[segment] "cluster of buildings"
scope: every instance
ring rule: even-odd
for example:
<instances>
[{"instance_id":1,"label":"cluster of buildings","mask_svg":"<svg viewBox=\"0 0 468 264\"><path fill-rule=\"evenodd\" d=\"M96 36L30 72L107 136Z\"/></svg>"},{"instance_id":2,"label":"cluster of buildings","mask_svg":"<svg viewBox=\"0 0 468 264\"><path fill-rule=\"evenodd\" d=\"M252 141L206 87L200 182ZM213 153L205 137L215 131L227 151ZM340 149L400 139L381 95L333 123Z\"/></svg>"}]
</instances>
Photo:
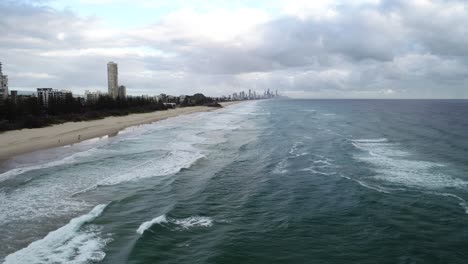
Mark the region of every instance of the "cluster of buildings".
<instances>
[{"instance_id":1,"label":"cluster of buildings","mask_svg":"<svg viewBox=\"0 0 468 264\"><path fill-rule=\"evenodd\" d=\"M2 64L0 61L0 103L8 98L15 102L20 99L31 97L37 97L40 104L46 108L51 100L62 100L74 96L72 92L68 90L61 90L50 88L37 88L36 93L27 95L18 95L18 91L12 90L9 94L8 83L8 76L2 74ZM108 80L108 95L114 99L127 97L125 85L118 85L118 65L113 62L109 62L107 66ZM86 91L84 97L77 97L86 101L92 102L97 100L101 96L106 94L99 91L94 92Z\"/></svg>"},{"instance_id":2,"label":"cluster of buildings","mask_svg":"<svg viewBox=\"0 0 468 264\"><path fill-rule=\"evenodd\" d=\"M28 95L19 95L17 90L12 90L9 93L8 82L8 75L3 75L2 68L2 64L0 61L0 103L9 98L14 102L27 98L37 96L39 103L44 106L48 106L50 101L54 99L59 100L63 100L69 97L73 97L72 91L67 90L59 90L51 88L37 88L37 93Z\"/></svg>"},{"instance_id":3,"label":"cluster of buildings","mask_svg":"<svg viewBox=\"0 0 468 264\"><path fill-rule=\"evenodd\" d=\"M244 90L239 93L233 93L231 97L230 95L227 99L228 100L234 101L245 100L250 100L269 99L273 98L275 97L279 97L277 89L274 94L270 89L266 90L263 94L257 94L257 92L256 91L252 92L250 88L247 94Z\"/></svg>"},{"instance_id":4,"label":"cluster of buildings","mask_svg":"<svg viewBox=\"0 0 468 264\"><path fill-rule=\"evenodd\" d=\"M37 88L37 95L39 103L43 106L48 106L50 100L65 101L66 98L72 98L73 96L72 92L68 90L59 90L51 88Z\"/></svg>"},{"instance_id":5,"label":"cluster of buildings","mask_svg":"<svg viewBox=\"0 0 468 264\"><path fill-rule=\"evenodd\" d=\"M127 98L126 90L126 86L122 85L119 86L118 81L118 64L112 61L107 64L107 69L108 91L108 95L114 99L121 98ZM96 91L92 92L86 89L84 99L88 102L93 102L97 100L101 96L106 95L100 91Z\"/></svg>"},{"instance_id":6,"label":"cluster of buildings","mask_svg":"<svg viewBox=\"0 0 468 264\"><path fill-rule=\"evenodd\" d=\"M15 103L18 99L26 97L37 96L39 103L46 107L52 99L61 100L65 99L68 97L73 97L73 93L68 90L59 90L51 88L37 88L37 93L30 95L18 95L18 92L12 90L9 94L8 85L8 75L3 75L2 68L2 64L0 61L0 103L10 97ZM114 99L123 98L127 98L126 86L118 84L118 64L112 61L107 64L107 72L108 90L107 95ZM261 94L251 90L247 93L244 91L227 96L212 98L216 101L230 101L251 100L266 99L273 98L278 96L278 91L273 92L268 89ZM183 103L187 95L174 96L163 94L155 96L144 95L143 98L148 99L152 99L158 102L162 102L171 106ZM106 94L99 91L92 92L88 90L84 93L84 97L79 97L85 102L93 102L97 101L99 97L106 95Z\"/></svg>"}]
</instances>

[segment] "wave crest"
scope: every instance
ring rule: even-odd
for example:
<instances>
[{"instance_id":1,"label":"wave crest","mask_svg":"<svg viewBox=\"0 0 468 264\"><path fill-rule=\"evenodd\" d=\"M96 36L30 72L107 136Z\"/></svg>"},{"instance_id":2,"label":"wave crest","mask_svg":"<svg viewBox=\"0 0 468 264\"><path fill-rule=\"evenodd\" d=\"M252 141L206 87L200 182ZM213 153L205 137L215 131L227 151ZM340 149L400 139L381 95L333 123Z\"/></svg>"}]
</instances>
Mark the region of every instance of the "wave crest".
<instances>
[{"instance_id":1,"label":"wave crest","mask_svg":"<svg viewBox=\"0 0 468 264\"><path fill-rule=\"evenodd\" d=\"M85 228L84 225L93 221L102 214L107 205L102 204L95 206L89 213L73 219L66 225L56 230L51 232L42 239L31 243L27 247L6 256L4 264L29 263L89 263L89 261L101 261L105 256L103 249L110 239L104 239L100 237L100 228L96 226L89 226Z\"/></svg>"},{"instance_id":2,"label":"wave crest","mask_svg":"<svg viewBox=\"0 0 468 264\"><path fill-rule=\"evenodd\" d=\"M162 215L155 218L150 221L145 222L140 225L136 232L141 235L152 226L155 224L167 223L167 220L166 215Z\"/></svg>"},{"instance_id":3,"label":"wave crest","mask_svg":"<svg viewBox=\"0 0 468 264\"><path fill-rule=\"evenodd\" d=\"M177 219L173 218L169 218L164 214L153 219L149 221L142 223L136 231L138 234L142 235L146 230L150 229L153 225L157 224L161 225L162 224L171 224L176 226L175 230L179 230L183 229L186 230L195 227L211 227L213 224L213 219L209 217L197 216L192 216L187 218Z\"/></svg>"}]
</instances>

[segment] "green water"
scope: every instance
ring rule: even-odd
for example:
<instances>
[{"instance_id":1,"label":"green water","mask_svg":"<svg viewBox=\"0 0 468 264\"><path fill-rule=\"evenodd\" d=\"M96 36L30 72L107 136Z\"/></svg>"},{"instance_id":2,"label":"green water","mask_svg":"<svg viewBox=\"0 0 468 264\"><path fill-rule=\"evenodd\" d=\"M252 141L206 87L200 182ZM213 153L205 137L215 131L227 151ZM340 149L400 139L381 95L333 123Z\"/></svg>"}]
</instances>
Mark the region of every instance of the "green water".
<instances>
[{"instance_id":1,"label":"green water","mask_svg":"<svg viewBox=\"0 0 468 264\"><path fill-rule=\"evenodd\" d=\"M40 166L25 164L34 157L29 156L10 164L30 169L5 172L0 183L1 207L6 216L0 219L0 231L4 234L0 254L6 256L6 263L195 263L466 263L468 248L467 200L468 196L468 103L464 101L381 101L285 100L243 103L217 112L191 115L128 130L115 137L42 154L49 159ZM63 161L64 154L75 156Z\"/></svg>"}]
</instances>

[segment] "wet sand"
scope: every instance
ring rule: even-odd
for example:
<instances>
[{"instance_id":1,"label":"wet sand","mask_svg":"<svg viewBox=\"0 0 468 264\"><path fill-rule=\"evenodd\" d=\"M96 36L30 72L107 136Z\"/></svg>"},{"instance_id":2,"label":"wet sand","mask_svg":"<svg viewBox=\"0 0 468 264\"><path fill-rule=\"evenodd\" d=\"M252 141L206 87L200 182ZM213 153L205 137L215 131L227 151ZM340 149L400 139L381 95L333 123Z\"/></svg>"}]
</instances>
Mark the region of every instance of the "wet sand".
<instances>
[{"instance_id":1,"label":"wet sand","mask_svg":"<svg viewBox=\"0 0 468 264\"><path fill-rule=\"evenodd\" d=\"M134 114L118 117L109 117L97 120L80 122L69 122L42 128L16 130L4 132L0 134L0 163L15 156L39 150L73 144L86 140L103 136L116 134L121 130L133 126L151 123L168 118L191 113L217 110L217 108L202 106L195 106L148 113ZM226 106L237 102L226 102L221 105Z\"/></svg>"}]
</instances>

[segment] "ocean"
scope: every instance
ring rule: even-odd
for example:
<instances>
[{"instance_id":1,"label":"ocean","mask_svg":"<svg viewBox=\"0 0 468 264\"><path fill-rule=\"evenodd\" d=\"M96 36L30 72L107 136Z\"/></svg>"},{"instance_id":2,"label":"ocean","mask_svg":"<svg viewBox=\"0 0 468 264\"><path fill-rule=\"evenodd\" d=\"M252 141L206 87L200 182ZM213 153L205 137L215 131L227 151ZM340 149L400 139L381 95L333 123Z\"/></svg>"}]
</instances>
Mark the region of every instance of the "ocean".
<instances>
[{"instance_id":1,"label":"ocean","mask_svg":"<svg viewBox=\"0 0 468 264\"><path fill-rule=\"evenodd\" d=\"M266 100L245 102L216 111L186 115L151 124L128 128L117 135L90 140L78 144L23 155L4 164L0 172L0 263L66 263L304 263L467 263L468 252L468 101L460 100Z\"/></svg>"}]
</instances>

